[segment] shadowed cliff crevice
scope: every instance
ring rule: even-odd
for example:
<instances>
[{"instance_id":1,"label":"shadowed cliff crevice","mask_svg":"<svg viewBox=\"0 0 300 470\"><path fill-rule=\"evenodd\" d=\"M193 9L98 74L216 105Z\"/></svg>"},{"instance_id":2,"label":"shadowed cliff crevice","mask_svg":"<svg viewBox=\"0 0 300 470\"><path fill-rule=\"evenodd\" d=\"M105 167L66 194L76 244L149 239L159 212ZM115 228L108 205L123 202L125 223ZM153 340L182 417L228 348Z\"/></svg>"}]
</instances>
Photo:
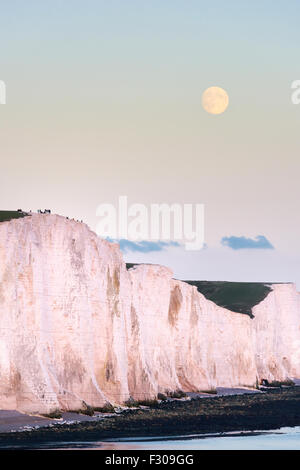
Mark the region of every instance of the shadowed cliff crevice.
<instances>
[{"instance_id":1,"label":"shadowed cliff crevice","mask_svg":"<svg viewBox=\"0 0 300 470\"><path fill-rule=\"evenodd\" d=\"M168 316L168 320L171 325L171 326L175 326L176 323L178 318L178 314L182 303L183 298L182 295L180 288L176 285L175 287L171 292L169 308Z\"/></svg>"}]
</instances>

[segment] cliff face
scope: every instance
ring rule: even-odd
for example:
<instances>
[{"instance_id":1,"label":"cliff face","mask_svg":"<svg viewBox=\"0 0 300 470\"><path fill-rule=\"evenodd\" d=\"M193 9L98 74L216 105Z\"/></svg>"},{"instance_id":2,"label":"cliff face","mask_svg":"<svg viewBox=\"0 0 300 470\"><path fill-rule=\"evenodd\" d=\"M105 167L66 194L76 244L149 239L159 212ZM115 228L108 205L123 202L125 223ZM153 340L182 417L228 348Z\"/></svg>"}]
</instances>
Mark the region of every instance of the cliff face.
<instances>
[{"instance_id":1,"label":"cliff face","mask_svg":"<svg viewBox=\"0 0 300 470\"><path fill-rule=\"evenodd\" d=\"M52 409L63 407L71 409L82 408L82 400L96 407L111 399L128 398L125 314L129 306L130 286L126 269L120 255L118 246L101 240L84 225L58 216L34 215L27 218L0 224L0 300L1 304L0 319L0 403L2 408L16 408L20 410L47 412Z\"/></svg>"},{"instance_id":2,"label":"cliff face","mask_svg":"<svg viewBox=\"0 0 300 470\"><path fill-rule=\"evenodd\" d=\"M255 317L253 321L254 345L258 376L271 380L284 380L287 376L292 377L300 377L300 295L293 284L276 284L272 286L272 291L262 303L254 307L253 312Z\"/></svg>"},{"instance_id":3,"label":"cliff face","mask_svg":"<svg viewBox=\"0 0 300 470\"><path fill-rule=\"evenodd\" d=\"M0 223L0 408L45 413L57 409L82 409L86 404L101 408L106 402L121 403L132 397L138 400L153 398L159 393L179 389L186 391L207 390L217 386L255 385L257 378L284 380L288 377L300 377L300 306L299 295L292 284L273 285L271 293L253 309L254 319L218 306L204 297L191 285L172 279L172 271L160 266L140 265L127 271L118 246L100 239L83 224L53 215L34 215L30 217Z\"/></svg>"}]
</instances>

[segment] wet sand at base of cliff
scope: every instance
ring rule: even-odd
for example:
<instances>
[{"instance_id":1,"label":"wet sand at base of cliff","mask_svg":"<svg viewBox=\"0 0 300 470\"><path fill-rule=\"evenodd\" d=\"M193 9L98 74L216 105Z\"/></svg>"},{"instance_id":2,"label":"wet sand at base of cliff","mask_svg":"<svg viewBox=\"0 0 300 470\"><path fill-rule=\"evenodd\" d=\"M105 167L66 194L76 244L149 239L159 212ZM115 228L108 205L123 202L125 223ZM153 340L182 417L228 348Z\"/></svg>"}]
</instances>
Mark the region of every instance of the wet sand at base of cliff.
<instances>
[{"instance_id":1,"label":"wet sand at base of cliff","mask_svg":"<svg viewBox=\"0 0 300 470\"><path fill-rule=\"evenodd\" d=\"M105 417L86 420L91 417L83 417L84 421L76 424L55 424L51 427L41 427L37 429L14 433L8 432L0 434L0 448L11 447L37 448L48 443L106 441L132 437L168 436L246 431L278 429L287 426L300 426L300 387L292 387L273 390L263 393L256 393L214 396L203 399L198 398L189 400L181 401L164 402L148 409L128 409L119 414Z\"/></svg>"},{"instance_id":2,"label":"wet sand at base of cliff","mask_svg":"<svg viewBox=\"0 0 300 470\"><path fill-rule=\"evenodd\" d=\"M34 429L38 429L42 427L51 427L56 425L73 424L75 425L81 422L92 422L97 421L113 415L111 414L96 413L92 416L69 412L62 413L62 418L58 419L53 419L37 415L29 415L13 410L0 410L0 433L20 432Z\"/></svg>"}]
</instances>

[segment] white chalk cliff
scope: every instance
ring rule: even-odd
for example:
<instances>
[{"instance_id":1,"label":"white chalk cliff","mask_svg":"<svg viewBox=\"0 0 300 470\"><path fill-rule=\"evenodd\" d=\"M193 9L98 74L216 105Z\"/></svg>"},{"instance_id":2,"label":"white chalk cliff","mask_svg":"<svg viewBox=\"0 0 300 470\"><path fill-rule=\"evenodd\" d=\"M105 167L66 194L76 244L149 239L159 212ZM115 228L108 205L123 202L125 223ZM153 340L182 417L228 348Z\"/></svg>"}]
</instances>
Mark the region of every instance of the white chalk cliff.
<instances>
[{"instance_id":1,"label":"white chalk cliff","mask_svg":"<svg viewBox=\"0 0 300 470\"><path fill-rule=\"evenodd\" d=\"M139 265L127 271L118 245L102 240L85 225L56 215L33 214L32 216L0 223L0 408L42 413L49 413L55 409L76 410L87 405L100 408L108 402L114 404L123 403L131 397L137 400L155 398L157 394L180 389L186 391L208 390L217 386L254 386L259 379L280 380L300 376L300 297L293 284L273 284L271 291L264 300L253 308L254 318L225 309L206 299L194 286L172 279L172 271L159 265Z\"/></svg>"}]
</instances>

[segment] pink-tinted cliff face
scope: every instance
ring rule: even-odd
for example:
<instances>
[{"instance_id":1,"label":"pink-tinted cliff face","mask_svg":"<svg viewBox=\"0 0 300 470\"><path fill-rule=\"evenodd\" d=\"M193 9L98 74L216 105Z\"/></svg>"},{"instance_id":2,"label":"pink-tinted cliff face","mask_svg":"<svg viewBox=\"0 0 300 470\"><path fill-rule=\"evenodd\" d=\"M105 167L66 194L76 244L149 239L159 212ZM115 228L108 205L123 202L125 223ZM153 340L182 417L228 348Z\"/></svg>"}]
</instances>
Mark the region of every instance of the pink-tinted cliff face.
<instances>
[{"instance_id":1,"label":"pink-tinted cliff face","mask_svg":"<svg viewBox=\"0 0 300 470\"><path fill-rule=\"evenodd\" d=\"M300 377L300 294L297 292L294 284L272 284L272 291L263 302L253 308L253 313L255 317L253 321L254 343L255 358L257 366L258 376L266 379L270 381L277 380L284 380L288 377Z\"/></svg>"},{"instance_id":2,"label":"pink-tinted cliff face","mask_svg":"<svg viewBox=\"0 0 300 470\"><path fill-rule=\"evenodd\" d=\"M86 225L54 215L33 215L28 217L0 224L0 409L10 408L31 412L48 413L56 409L79 409L88 405L100 407L107 403L122 403L132 397L138 400L157 397L157 393L181 389L185 391L208 390L217 386L254 386L257 379L281 380L294 376L300 377L300 314L299 295L292 284L273 285L271 293L253 309L254 319L222 308L208 300L191 285L172 279L172 272L165 267L153 265L140 265L127 271L118 246L100 239Z\"/></svg>"},{"instance_id":3,"label":"pink-tinted cliff face","mask_svg":"<svg viewBox=\"0 0 300 470\"><path fill-rule=\"evenodd\" d=\"M125 315L130 303L130 290L127 271L121 258L118 246L100 239L84 225L58 216L34 215L30 217L0 224L0 306L0 375L0 403L2 408L7 407L30 411L47 411L57 408L79 409L83 407L83 401L94 406L100 406L109 400L128 399Z\"/></svg>"},{"instance_id":4,"label":"pink-tinted cliff face","mask_svg":"<svg viewBox=\"0 0 300 470\"><path fill-rule=\"evenodd\" d=\"M173 280L170 270L161 266L141 265L129 270L132 281L132 300L130 326L131 332L128 336L132 351L132 356L129 360L130 378L129 388L132 395L136 398L148 392L144 386L146 380L153 393L169 391L180 389L187 391L210 390L218 386L255 385L257 372L255 364L253 346L253 333L251 319L246 315L231 312L209 301L192 286L184 282Z\"/></svg>"}]
</instances>

